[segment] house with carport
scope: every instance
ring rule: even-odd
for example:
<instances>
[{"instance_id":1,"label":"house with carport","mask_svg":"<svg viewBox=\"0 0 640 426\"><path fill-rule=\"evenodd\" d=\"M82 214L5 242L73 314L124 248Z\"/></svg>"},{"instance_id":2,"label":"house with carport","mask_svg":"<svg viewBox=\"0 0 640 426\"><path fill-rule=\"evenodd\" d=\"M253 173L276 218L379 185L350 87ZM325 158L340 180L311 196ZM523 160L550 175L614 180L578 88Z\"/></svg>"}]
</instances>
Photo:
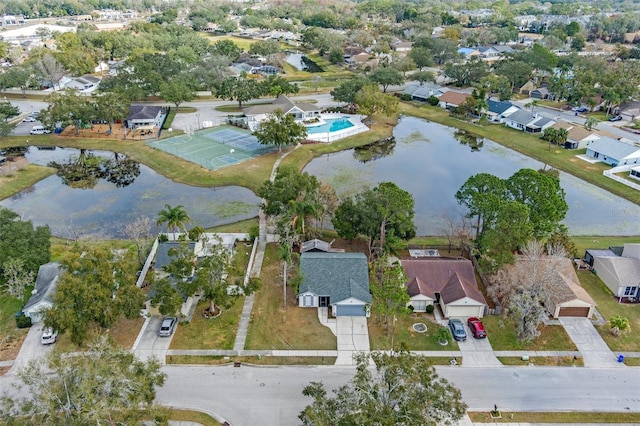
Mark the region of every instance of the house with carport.
<instances>
[{"instance_id":1,"label":"house with carport","mask_svg":"<svg viewBox=\"0 0 640 426\"><path fill-rule=\"evenodd\" d=\"M567 135L567 139L563 146L567 149L584 149L589 143L601 138L601 137L596 131L585 129L583 126L560 120L551 126L552 128L559 129L566 129L568 133Z\"/></svg>"},{"instance_id":2,"label":"house with carport","mask_svg":"<svg viewBox=\"0 0 640 426\"><path fill-rule=\"evenodd\" d=\"M514 105L508 101L501 101L487 100L488 107L485 114L489 121L496 123L504 123L507 117L512 114L516 112L521 109L519 107Z\"/></svg>"},{"instance_id":3,"label":"house with carport","mask_svg":"<svg viewBox=\"0 0 640 426\"><path fill-rule=\"evenodd\" d=\"M369 274L367 257L362 253L318 252L309 251L301 254L300 259L300 272L302 279L298 293L299 306L306 308L330 308L332 316L336 317L345 316L358 316L369 317L372 299L369 288Z\"/></svg>"},{"instance_id":4,"label":"house with carport","mask_svg":"<svg viewBox=\"0 0 640 426\"><path fill-rule=\"evenodd\" d=\"M632 143L625 142L608 137L603 137L587 144L586 151L587 156L601 161L614 167L620 166L640 164L640 147Z\"/></svg>"},{"instance_id":5,"label":"house with carport","mask_svg":"<svg viewBox=\"0 0 640 426\"><path fill-rule=\"evenodd\" d=\"M612 250L598 250L588 249L585 255L585 261L591 264L592 270L614 294L621 301L624 299L631 302L637 302L640 297L640 243L634 243L632 244L625 244L620 255Z\"/></svg>"},{"instance_id":6,"label":"house with carport","mask_svg":"<svg viewBox=\"0 0 640 426\"><path fill-rule=\"evenodd\" d=\"M541 116L539 114L530 112L525 110L520 110L511 114L505 118L504 122L506 126L529 133L542 133L547 128L551 126L555 123L555 120Z\"/></svg>"},{"instance_id":7,"label":"house with carport","mask_svg":"<svg viewBox=\"0 0 640 426\"><path fill-rule=\"evenodd\" d=\"M56 290L58 281L62 271L60 264L57 262L51 262L40 266L32 294L22 310L25 316L31 318L32 323L37 323L42 321L44 312L52 307L53 303L53 296Z\"/></svg>"},{"instance_id":8,"label":"house with carport","mask_svg":"<svg viewBox=\"0 0 640 426\"><path fill-rule=\"evenodd\" d=\"M410 300L407 306L412 307L414 312L425 312L428 305L434 305L439 307L444 317L483 317L488 307L484 298L477 285L473 264L470 260L463 258L425 257L421 258L400 259L402 266L409 281L405 284Z\"/></svg>"}]
</instances>

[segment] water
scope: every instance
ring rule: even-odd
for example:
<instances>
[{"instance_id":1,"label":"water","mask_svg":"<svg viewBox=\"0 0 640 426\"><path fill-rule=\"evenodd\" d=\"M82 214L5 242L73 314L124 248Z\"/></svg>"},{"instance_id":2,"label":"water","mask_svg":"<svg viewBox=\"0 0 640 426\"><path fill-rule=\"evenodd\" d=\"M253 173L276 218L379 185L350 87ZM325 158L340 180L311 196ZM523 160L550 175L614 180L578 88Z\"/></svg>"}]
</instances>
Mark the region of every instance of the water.
<instances>
[{"instance_id":1,"label":"water","mask_svg":"<svg viewBox=\"0 0 640 426\"><path fill-rule=\"evenodd\" d=\"M257 216L260 199L248 189L236 186L213 188L201 188L173 182L140 163L139 174L125 186L118 187L114 182L103 178L83 180L76 188L64 184L61 178L55 175L41 181L10 198L0 201L0 205L16 212L25 220L32 220L35 225L48 224L54 235L69 238L120 238L124 236L122 229L125 224L143 216L149 217L155 224L159 212L166 204L184 206L192 220L186 228L195 226L210 227L239 221ZM77 157L80 151L73 149L38 150L32 146L26 155L31 163L46 165L51 161L64 162L72 156ZM106 152L92 152L98 157L113 158L115 154ZM164 231L166 226L156 227L153 232Z\"/></svg>"},{"instance_id":2,"label":"water","mask_svg":"<svg viewBox=\"0 0 640 426\"><path fill-rule=\"evenodd\" d=\"M354 124L350 122L348 118L336 118L330 119L324 119L325 123L319 126L313 126L307 127L307 134L313 134L329 132L335 132L349 128L354 126Z\"/></svg>"},{"instance_id":3,"label":"water","mask_svg":"<svg viewBox=\"0 0 640 426\"><path fill-rule=\"evenodd\" d=\"M392 181L402 188L412 193L415 201L415 221L419 235L443 235L449 218L457 219L466 212L454 198L455 193L470 176L482 172L490 173L502 178L507 178L521 168L543 169L543 164L489 140L470 138L451 128L412 117L403 117L393 131L397 142L381 153L389 155L364 156L356 151L351 150L316 158L305 167L305 171L332 185L340 197L349 196L384 181ZM638 235L639 229L640 207L632 203L565 173L560 173L560 182L565 191L569 210L564 222L572 235Z\"/></svg>"},{"instance_id":4,"label":"water","mask_svg":"<svg viewBox=\"0 0 640 426\"><path fill-rule=\"evenodd\" d=\"M286 62L293 66L294 67L299 70L305 70L308 68L307 67L302 59L304 55L300 53L287 53L285 57Z\"/></svg>"}]
</instances>

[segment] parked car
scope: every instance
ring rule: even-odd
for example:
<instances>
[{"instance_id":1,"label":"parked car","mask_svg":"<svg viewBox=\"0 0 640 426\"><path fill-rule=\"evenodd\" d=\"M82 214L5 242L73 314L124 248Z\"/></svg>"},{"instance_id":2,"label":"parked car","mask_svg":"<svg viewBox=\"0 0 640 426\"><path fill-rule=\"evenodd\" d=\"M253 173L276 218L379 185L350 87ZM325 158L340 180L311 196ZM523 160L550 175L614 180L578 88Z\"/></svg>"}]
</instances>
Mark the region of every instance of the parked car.
<instances>
[{"instance_id":1,"label":"parked car","mask_svg":"<svg viewBox=\"0 0 640 426\"><path fill-rule=\"evenodd\" d=\"M482 322L478 318L474 317L469 317L467 323L473 337L476 338L486 338L487 334Z\"/></svg>"},{"instance_id":2,"label":"parked car","mask_svg":"<svg viewBox=\"0 0 640 426\"><path fill-rule=\"evenodd\" d=\"M22 122L35 122L37 118L31 115L24 118L23 118Z\"/></svg>"},{"instance_id":3,"label":"parked car","mask_svg":"<svg viewBox=\"0 0 640 426\"><path fill-rule=\"evenodd\" d=\"M609 118L609 121L612 122L620 121L622 120L622 116L620 115L615 115L617 116L613 116Z\"/></svg>"},{"instance_id":4,"label":"parked car","mask_svg":"<svg viewBox=\"0 0 640 426\"><path fill-rule=\"evenodd\" d=\"M583 113L588 111L588 108L587 108L583 106L579 106L581 107L576 107L572 108L572 111L579 112L579 113Z\"/></svg>"},{"instance_id":5,"label":"parked car","mask_svg":"<svg viewBox=\"0 0 640 426\"><path fill-rule=\"evenodd\" d=\"M57 340L58 334L59 333L51 328L44 328L42 334L41 338L41 342L43 345L47 345L55 343Z\"/></svg>"},{"instance_id":6,"label":"parked car","mask_svg":"<svg viewBox=\"0 0 640 426\"><path fill-rule=\"evenodd\" d=\"M177 322L177 318L175 317L167 317L165 318L164 318L158 331L158 336L163 337L168 337L172 335L175 329Z\"/></svg>"},{"instance_id":7,"label":"parked car","mask_svg":"<svg viewBox=\"0 0 640 426\"><path fill-rule=\"evenodd\" d=\"M452 334L454 340L459 341L465 341L467 337L462 321L458 319L450 319L448 324Z\"/></svg>"},{"instance_id":8,"label":"parked car","mask_svg":"<svg viewBox=\"0 0 640 426\"><path fill-rule=\"evenodd\" d=\"M35 126L31 129L30 134L35 135L39 135L48 134L52 132L48 129L42 126Z\"/></svg>"}]
</instances>

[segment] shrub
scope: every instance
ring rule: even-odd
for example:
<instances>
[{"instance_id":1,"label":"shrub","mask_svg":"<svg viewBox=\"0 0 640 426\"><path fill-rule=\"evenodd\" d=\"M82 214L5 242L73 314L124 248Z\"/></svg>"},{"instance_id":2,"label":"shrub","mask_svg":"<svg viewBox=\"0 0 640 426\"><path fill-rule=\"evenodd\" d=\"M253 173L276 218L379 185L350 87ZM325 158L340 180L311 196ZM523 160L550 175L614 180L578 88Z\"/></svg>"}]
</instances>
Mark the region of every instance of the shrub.
<instances>
[{"instance_id":1,"label":"shrub","mask_svg":"<svg viewBox=\"0 0 640 426\"><path fill-rule=\"evenodd\" d=\"M431 95L427 100L428 103L433 106L437 106L439 102L439 99L435 96Z\"/></svg>"},{"instance_id":2,"label":"shrub","mask_svg":"<svg viewBox=\"0 0 640 426\"><path fill-rule=\"evenodd\" d=\"M160 234L158 238L159 242L167 242L168 240L168 236L165 234Z\"/></svg>"},{"instance_id":3,"label":"shrub","mask_svg":"<svg viewBox=\"0 0 640 426\"><path fill-rule=\"evenodd\" d=\"M249 229L249 237L251 242L255 241L255 239L259 237L260 227L259 229L259 224L253 224Z\"/></svg>"},{"instance_id":4,"label":"shrub","mask_svg":"<svg viewBox=\"0 0 640 426\"><path fill-rule=\"evenodd\" d=\"M426 313L431 314L434 312L435 308L436 307L432 304L426 306Z\"/></svg>"},{"instance_id":5,"label":"shrub","mask_svg":"<svg viewBox=\"0 0 640 426\"><path fill-rule=\"evenodd\" d=\"M411 101L412 99L411 95L409 94L402 94L400 97L401 100L406 101Z\"/></svg>"},{"instance_id":6,"label":"shrub","mask_svg":"<svg viewBox=\"0 0 640 426\"><path fill-rule=\"evenodd\" d=\"M443 326L441 326L438 331L437 336L436 336L439 343L448 343L449 339L449 331L447 327Z\"/></svg>"},{"instance_id":7,"label":"shrub","mask_svg":"<svg viewBox=\"0 0 640 426\"><path fill-rule=\"evenodd\" d=\"M32 322L31 318L26 316L24 314L17 316L16 317L16 326L21 329L24 328L28 328L32 326Z\"/></svg>"}]
</instances>

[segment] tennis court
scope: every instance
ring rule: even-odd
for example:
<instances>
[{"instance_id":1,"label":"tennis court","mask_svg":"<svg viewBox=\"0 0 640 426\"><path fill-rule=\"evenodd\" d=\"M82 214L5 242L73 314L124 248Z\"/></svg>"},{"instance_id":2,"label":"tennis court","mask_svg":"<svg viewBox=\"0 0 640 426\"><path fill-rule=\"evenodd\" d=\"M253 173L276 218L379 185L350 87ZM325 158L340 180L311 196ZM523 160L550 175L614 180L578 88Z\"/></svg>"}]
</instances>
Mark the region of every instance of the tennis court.
<instances>
[{"instance_id":1,"label":"tennis court","mask_svg":"<svg viewBox=\"0 0 640 426\"><path fill-rule=\"evenodd\" d=\"M146 143L150 146L161 150L212 170L241 162L275 150L275 146L262 145L258 142L256 137L248 131L229 126L222 126L203 130L190 134L185 134L161 140L153 141Z\"/></svg>"}]
</instances>

